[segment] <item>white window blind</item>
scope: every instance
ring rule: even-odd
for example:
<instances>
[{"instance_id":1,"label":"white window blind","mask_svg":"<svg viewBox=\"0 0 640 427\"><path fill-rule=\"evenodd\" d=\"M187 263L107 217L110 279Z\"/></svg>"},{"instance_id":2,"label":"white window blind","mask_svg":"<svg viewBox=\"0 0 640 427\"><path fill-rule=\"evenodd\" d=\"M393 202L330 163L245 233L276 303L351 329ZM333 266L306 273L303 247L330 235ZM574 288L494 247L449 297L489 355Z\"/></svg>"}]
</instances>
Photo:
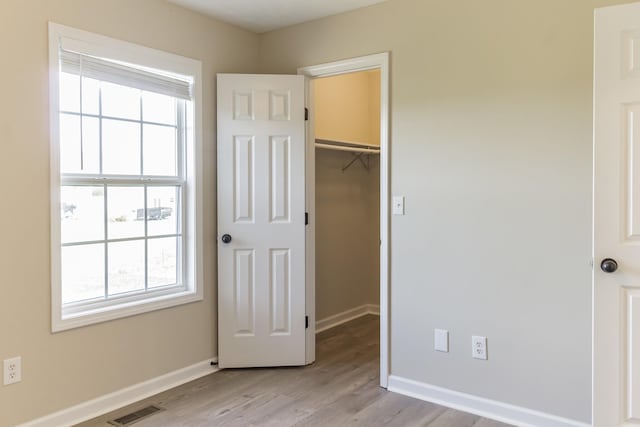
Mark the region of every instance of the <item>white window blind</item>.
<instances>
[{"instance_id":1,"label":"white window blind","mask_svg":"<svg viewBox=\"0 0 640 427\"><path fill-rule=\"evenodd\" d=\"M150 71L146 69L140 68L66 50L60 48L60 62L62 71L68 73L79 75L97 80L109 82L187 100L192 100L192 82L187 78L183 79Z\"/></svg>"}]
</instances>

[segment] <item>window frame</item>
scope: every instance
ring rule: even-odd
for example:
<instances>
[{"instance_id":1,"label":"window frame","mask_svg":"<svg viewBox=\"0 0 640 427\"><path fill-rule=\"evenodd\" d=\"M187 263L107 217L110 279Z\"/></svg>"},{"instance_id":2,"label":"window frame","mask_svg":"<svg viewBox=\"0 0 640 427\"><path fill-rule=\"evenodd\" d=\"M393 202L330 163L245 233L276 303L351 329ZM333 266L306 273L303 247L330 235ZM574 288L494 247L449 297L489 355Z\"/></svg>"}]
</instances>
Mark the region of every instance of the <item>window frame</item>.
<instances>
[{"instance_id":1,"label":"window frame","mask_svg":"<svg viewBox=\"0 0 640 427\"><path fill-rule=\"evenodd\" d=\"M203 300L202 209L202 63L196 60L50 22L49 27L50 142L51 198L51 280L52 332L56 332ZM62 259L60 193L62 186L82 182L99 186L126 183L146 188L155 184L142 176L119 176L115 179L83 174L64 174L73 179L65 179L60 173L60 106L59 101L60 47L64 41L65 48L72 46L73 50L84 54L188 76L193 79L191 103L185 103L194 123L187 123L189 129L182 138L183 147L178 156L178 168L182 169L181 204L182 227L179 231L182 241L182 285L112 297L93 301L63 304L62 299L61 263ZM173 185L176 178L158 177L158 181L166 180ZM144 242L150 238L145 235Z\"/></svg>"}]
</instances>

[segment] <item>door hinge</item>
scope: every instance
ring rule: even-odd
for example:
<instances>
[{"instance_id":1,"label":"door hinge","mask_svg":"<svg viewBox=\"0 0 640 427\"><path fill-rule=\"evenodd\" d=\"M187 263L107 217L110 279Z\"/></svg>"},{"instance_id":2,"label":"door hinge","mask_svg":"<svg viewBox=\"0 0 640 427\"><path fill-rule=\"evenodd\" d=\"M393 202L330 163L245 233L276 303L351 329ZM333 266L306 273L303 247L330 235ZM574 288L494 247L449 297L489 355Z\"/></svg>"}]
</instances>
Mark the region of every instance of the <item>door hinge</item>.
<instances>
[{"instance_id":1,"label":"door hinge","mask_svg":"<svg viewBox=\"0 0 640 427\"><path fill-rule=\"evenodd\" d=\"M309 327L309 317L307 316L305 316L305 329L308 329Z\"/></svg>"},{"instance_id":2,"label":"door hinge","mask_svg":"<svg viewBox=\"0 0 640 427\"><path fill-rule=\"evenodd\" d=\"M307 212L305 212L305 225L308 225L309 223L309 213Z\"/></svg>"},{"instance_id":3,"label":"door hinge","mask_svg":"<svg viewBox=\"0 0 640 427\"><path fill-rule=\"evenodd\" d=\"M309 112L308 108L305 107L305 121L308 121L309 119Z\"/></svg>"}]
</instances>

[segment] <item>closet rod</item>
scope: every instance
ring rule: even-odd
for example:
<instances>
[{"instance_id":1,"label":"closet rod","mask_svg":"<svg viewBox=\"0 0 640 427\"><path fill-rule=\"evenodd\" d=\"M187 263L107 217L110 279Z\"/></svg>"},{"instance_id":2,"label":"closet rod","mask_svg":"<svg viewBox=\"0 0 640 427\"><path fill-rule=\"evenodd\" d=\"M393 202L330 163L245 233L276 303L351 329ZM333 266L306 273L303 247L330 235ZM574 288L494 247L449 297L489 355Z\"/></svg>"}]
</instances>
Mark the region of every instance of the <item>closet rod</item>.
<instances>
[{"instance_id":1,"label":"closet rod","mask_svg":"<svg viewBox=\"0 0 640 427\"><path fill-rule=\"evenodd\" d=\"M329 144L319 143L315 143L315 147L318 148L334 150L343 151L362 153L377 154L381 153L379 149L371 148L361 148L349 146L344 146Z\"/></svg>"}]
</instances>

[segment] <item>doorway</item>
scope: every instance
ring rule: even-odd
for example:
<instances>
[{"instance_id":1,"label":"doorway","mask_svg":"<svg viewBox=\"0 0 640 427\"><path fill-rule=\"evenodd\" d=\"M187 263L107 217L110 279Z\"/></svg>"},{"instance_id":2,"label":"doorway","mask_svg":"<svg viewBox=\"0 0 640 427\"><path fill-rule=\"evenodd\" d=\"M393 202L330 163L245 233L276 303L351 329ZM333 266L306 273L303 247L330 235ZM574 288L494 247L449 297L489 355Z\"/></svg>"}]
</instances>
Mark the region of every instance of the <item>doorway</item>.
<instances>
[{"instance_id":1,"label":"doorway","mask_svg":"<svg viewBox=\"0 0 640 427\"><path fill-rule=\"evenodd\" d=\"M313 112L316 155L315 161L316 275L316 334L362 316L379 314L379 221L380 165L379 161L380 143L380 69L375 69L314 79L310 83L314 96Z\"/></svg>"},{"instance_id":2,"label":"doorway","mask_svg":"<svg viewBox=\"0 0 640 427\"><path fill-rule=\"evenodd\" d=\"M326 262L331 262L331 256L325 257L331 249L318 249L342 244L340 240L332 242L324 235L319 238L319 232L336 220L328 219L327 223L318 223L315 218L330 207L315 205L318 200L316 178L319 174L322 180L335 178L332 173L323 174L325 171L316 171L316 166L338 163L337 151L341 151L347 154L340 168L360 167L364 169L374 167L376 171L373 176L362 178L362 182L374 180L378 180L378 185L370 184L369 187L379 190L378 196L373 199L377 201L379 233L379 245L370 256L377 256L379 261L379 274L375 275L378 282L376 288L379 293L380 333L380 385L386 388L389 374L389 323L388 312L389 290L388 267L389 252L388 245L389 227L388 194L389 140L388 136L389 58L388 53L373 55L302 68L297 73L307 76L307 106L310 110L309 122L307 128L306 181L306 209L311 213L306 239L306 308L311 323L306 336L306 345L307 363L311 363L315 358L315 344L316 322L319 330L335 321L346 321L351 316L362 315L363 311L376 311L375 304L361 304L352 309L340 312L340 308L316 306L316 297L327 289L321 290L317 287L332 281L331 275L317 274L317 268L323 267L323 256ZM370 82L373 75L378 78L379 100L379 145L377 149L370 141L338 141L319 138L315 131L323 132L322 123L317 128L315 111L316 93L316 80L339 76L352 77L360 72L364 72ZM323 145L334 145L332 153L317 154L321 150L330 151L326 148L316 148L316 143ZM337 317L321 318L332 311L337 311ZM321 298L329 298L333 288ZM342 150L335 149L337 145L342 145ZM339 277L339 271L335 277Z\"/></svg>"}]
</instances>

